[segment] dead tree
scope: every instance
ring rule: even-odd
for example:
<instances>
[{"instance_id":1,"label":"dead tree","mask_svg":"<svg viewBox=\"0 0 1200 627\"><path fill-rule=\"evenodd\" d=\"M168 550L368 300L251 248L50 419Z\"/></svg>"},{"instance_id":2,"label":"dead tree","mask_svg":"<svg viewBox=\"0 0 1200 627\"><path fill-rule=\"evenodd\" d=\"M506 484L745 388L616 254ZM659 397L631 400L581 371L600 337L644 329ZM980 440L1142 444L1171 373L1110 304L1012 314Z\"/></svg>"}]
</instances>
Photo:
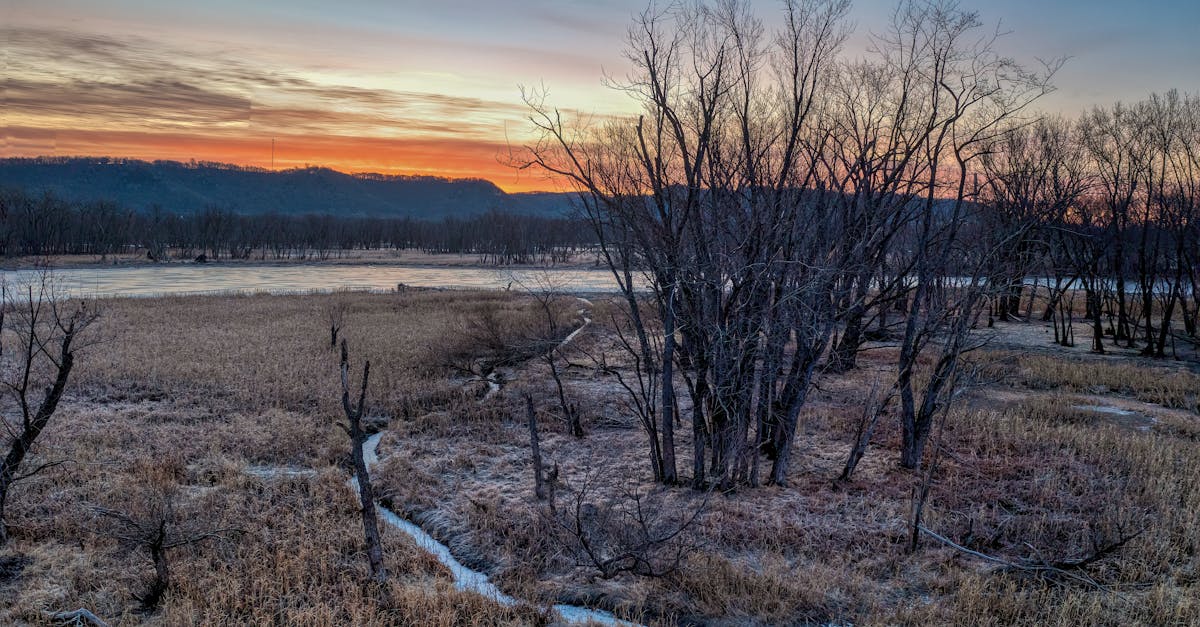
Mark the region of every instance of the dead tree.
<instances>
[{"instance_id":1,"label":"dead tree","mask_svg":"<svg viewBox=\"0 0 1200 627\"><path fill-rule=\"evenodd\" d=\"M881 395L876 381L871 388L864 403L851 448L839 480L848 481L867 450L880 417L885 412L888 405L895 394L895 388L890 389L886 396Z\"/></svg>"},{"instance_id":2,"label":"dead tree","mask_svg":"<svg viewBox=\"0 0 1200 627\"><path fill-rule=\"evenodd\" d=\"M334 300L326 307L326 318L329 324L330 338L330 350L336 349L338 344L339 334L343 324L346 312L348 308L347 303L337 296L333 296Z\"/></svg>"},{"instance_id":3,"label":"dead tree","mask_svg":"<svg viewBox=\"0 0 1200 627\"><path fill-rule=\"evenodd\" d=\"M547 499L546 481L544 475L544 469L540 449L540 439L537 424L536 411L531 393L525 393L524 397L526 405L527 421L530 434L531 451L535 483L535 495L538 500L543 500Z\"/></svg>"},{"instance_id":4,"label":"dead tree","mask_svg":"<svg viewBox=\"0 0 1200 627\"><path fill-rule=\"evenodd\" d=\"M22 472L22 465L38 438L48 426L65 392L69 377L75 365L76 352L81 346L80 337L96 319L97 315L85 302L71 302L61 299L55 294L53 280L49 273L41 273L33 283L14 287L0 284L0 361L7 376L0 382L6 395L16 407L18 415L15 420L6 415L0 421L8 438L7 453L0 465L0 547L8 541L5 507L14 484L62 462L48 462Z\"/></svg>"},{"instance_id":5,"label":"dead tree","mask_svg":"<svg viewBox=\"0 0 1200 627\"><path fill-rule=\"evenodd\" d=\"M347 423L338 423L351 439L351 454L355 477L354 482L358 490L368 560L372 581L378 584L385 583L387 576L383 558L382 544L378 524L374 494L364 456L363 448L367 437L362 425L369 375L369 359L364 365L357 405L352 405L347 342L343 339L341 345L340 375L342 391L341 400Z\"/></svg>"},{"instance_id":6,"label":"dead tree","mask_svg":"<svg viewBox=\"0 0 1200 627\"><path fill-rule=\"evenodd\" d=\"M567 338L572 338L572 334L583 329L591 321L585 318L580 328L570 333L565 333L560 324L556 306L561 295L548 276L529 285L521 284L537 303L543 315L544 327L537 341L540 345L541 360L547 365L555 385L558 400L563 419L574 437L581 438L586 435L582 425L581 414L577 405L568 400L560 363L560 354L566 347ZM586 316L586 310L580 313Z\"/></svg>"},{"instance_id":7,"label":"dead tree","mask_svg":"<svg viewBox=\"0 0 1200 627\"><path fill-rule=\"evenodd\" d=\"M1091 551L1081 556L1056 560L1049 560L1041 556L1041 552L1034 548L1038 558L1031 560L1011 560L983 553L966 547L920 524L915 531L927 535L942 544L962 553L1003 567L1008 571L1032 576L1051 581L1069 581L1110 593L1110 588L1098 582L1087 573L1087 568L1113 556L1131 541L1140 536L1144 529L1139 529L1129 534L1119 526L1116 539L1093 533L1091 540Z\"/></svg>"},{"instance_id":8,"label":"dead tree","mask_svg":"<svg viewBox=\"0 0 1200 627\"><path fill-rule=\"evenodd\" d=\"M108 624L95 614L86 608L78 608L74 610L58 612L47 612L45 615L48 619L59 625L73 625L78 627L82 627L86 625L93 627L109 627Z\"/></svg>"},{"instance_id":9,"label":"dead tree","mask_svg":"<svg viewBox=\"0 0 1200 627\"><path fill-rule=\"evenodd\" d=\"M939 464L941 448L938 447L920 483L913 488L912 499L912 519L908 552L916 552L919 547L920 536L925 508Z\"/></svg>"},{"instance_id":10,"label":"dead tree","mask_svg":"<svg viewBox=\"0 0 1200 627\"><path fill-rule=\"evenodd\" d=\"M591 569L600 579L611 579L625 573L652 578L669 576L678 571L688 556L701 549L689 532L706 511L710 492L692 496L690 505L679 507L669 502L670 494L661 488L647 494L636 490L623 490L603 496L597 493L601 491L599 474L591 474L578 486L566 485L570 496L565 506L547 513L555 533L553 537L580 566Z\"/></svg>"},{"instance_id":11,"label":"dead tree","mask_svg":"<svg viewBox=\"0 0 1200 627\"><path fill-rule=\"evenodd\" d=\"M110 534L129 547L146 551L154 567L154 575L146 584L143 592L134 595L142 612L151 613L157 610L172 585L169 552L175 549L215 539L224 539L231 534L242 533L239 529L229 528L207 531L198 531L187 529L187 524L180 525L175 514L173 491L164 493L151 504L148 515L140 517L125 512L99 507L92 508L95 514L116 521L120 527Z\"/></svg>"}]
</instances>

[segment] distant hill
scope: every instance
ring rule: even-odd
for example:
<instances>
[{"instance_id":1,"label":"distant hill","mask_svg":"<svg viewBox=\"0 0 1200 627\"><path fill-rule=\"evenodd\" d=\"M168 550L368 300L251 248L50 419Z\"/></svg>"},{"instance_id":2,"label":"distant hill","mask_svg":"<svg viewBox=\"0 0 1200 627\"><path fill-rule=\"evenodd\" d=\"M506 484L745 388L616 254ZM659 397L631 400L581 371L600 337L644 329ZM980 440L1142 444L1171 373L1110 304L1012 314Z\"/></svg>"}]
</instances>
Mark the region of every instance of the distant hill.
<instances>
[{"instance_id":1,"label":"distant hill","mask_svg":"<svg viewBox=\"0 0 1200 627\"><path fill-rule=\"evenodd\" d=\"M467 218L491 211L547 216L566 215L572 206L567 195L554 193L508 194L489 181L480 179L452 179L424 176L393 176L377 174L347 174L319 167L278 171L216 163L190 163L104 158L0 158L0 186L18 187L34 194L46 190L72 201L110 200L131 208L146 209L156 204L173 213L189 214L214 206L247 214L263 213L409 217L422 219Z\"/></svg>"}]
</instances>

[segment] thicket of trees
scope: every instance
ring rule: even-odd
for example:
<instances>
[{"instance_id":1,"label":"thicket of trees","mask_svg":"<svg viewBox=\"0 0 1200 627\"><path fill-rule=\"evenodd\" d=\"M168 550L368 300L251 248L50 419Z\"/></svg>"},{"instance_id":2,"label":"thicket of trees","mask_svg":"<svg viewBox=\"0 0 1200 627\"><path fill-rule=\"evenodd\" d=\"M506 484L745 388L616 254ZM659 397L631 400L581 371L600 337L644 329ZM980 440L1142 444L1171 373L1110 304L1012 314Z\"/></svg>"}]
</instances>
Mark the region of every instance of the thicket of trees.
<instances>
[{"instance_id":1,"label":"thicket of trees","mask_svg":"<svg viewBox=\"0 0 1200 627\"><path fill-rule=\"evenodd\" d=\"M1072 163L1069 177L1080 190L1076 202L1049 207L1038 226L1038 233L1015 258L1013 276L1020 270L1050 276L1049 286L1029 286L1028 299L1044 288L1051 304L1045 315L1062 319L1064 290L1071 287L1084 293L1094 351L1103 352L1105 336L1125 347L1141 346L1144 355L1162 357L1174 352L1176 335L1173 331L1182 325L1183 337L1195 341L1200 298L1200 105L1200 96L1170 92L1133 104L1094 109L1073 123L1056 120L1042 126L1063 139L1054 151ZM1013 301L1001 314L1011 313L1019 302L1021 287L1011 279ZM1074 342L1067 316L1064 330L1057 339L1066 345Z\"/></svg>"},{"instance_id":2,"label":"thicket of trees","mask_svg":"<svg viewBox=\"0 0 1200 627\"><path fill-rule=\"evenodd\" d=\"M274 259L307 258L327 259L355 250L418 249L433 253L478 254L485 263L503 264L562 261L594 240L584 221L490 212L474 218L427 221L409 218L349 217L330 215L241 214L215 207L193 214L175 214L156 207L141 212L107 201L69 202L51 193L33 195L17 188L0 189L0 256L72 254L106 255L144 250L151 258L164 260L173 254L187 259L204 253L207 258Z\"/></svg>"},{"instance_id":3,"label":"thicket of trees","mask_svg":"<svg viewBox=\"0 0 1200 627\"><path fill-rule=\"evenodd\" d=\"M1127 348L1141 346L1145 356L1165 357L1173 352L1177 337L1194 342L1197 337L1197 313L1200 308L1200 225L1197 205L1200 188L1200 97L1171 91L1133 104L1094 108L1076 120L1044 119L1009 132L998 146L982 160L984 182L979 197L985 211L981 229L1027 222L1029 231L999 252L991 280L996 286L990 314L1004 320L1033 317L1035 305L1045 303L1037 315L1055 322L1055 341L1065 345L1074 344L1072 322L1076 295L1082 296L1094 352L1105 352L1105 341Z\"/></svg>"},{"instance_id":4,"label":"thicket of trees","mask_svg":"<svg viewBox=\"0 0 1200 627\"><path fill-rule=\"evenodd\" d=\"M1050 89L1057 62L1032 71L999 52L1000 37L951 1L904 1L864 58L848 59L840 51L848 33L848 0L788 0L779 27L770 32L743 1L649 8L631 27L626 54L635 70L612 84L639 104L640 115L587 126L565 118L534 91L525 94L539 136L521 166L542 169L574 183L608 264L625 294L624 345L642 380L632 388L650 444L649 457L656 480L678 482L675 433L689 412L693 438L694 485L759 485L763 459L772 462L765 481L785 484L800 414L817 372L836 373L853 367L867 339L887 337L900 347L893 382L877 406L896 400L903 435L900 463L919 468L936 421L946 410L961 374L961 356L975 346L970 330L994 319L1030 315L1034 295L1047 300L1046 316L1072 316L1063 300L1077 288L1087 297L1098 350L1102 350L1105 316L1115 342L1145 342L1147 354L1163 356L1176 312L1195 338L1197 255L1196 204L1200 101L1173 93L1131 106L1095 110L1075 121L1039 118L1031 106ZM861 456L881 409L877 407L865 417L846 475ZM647 278L649 298L639 291L639 273Z\"/></svg>"}]
</instances>

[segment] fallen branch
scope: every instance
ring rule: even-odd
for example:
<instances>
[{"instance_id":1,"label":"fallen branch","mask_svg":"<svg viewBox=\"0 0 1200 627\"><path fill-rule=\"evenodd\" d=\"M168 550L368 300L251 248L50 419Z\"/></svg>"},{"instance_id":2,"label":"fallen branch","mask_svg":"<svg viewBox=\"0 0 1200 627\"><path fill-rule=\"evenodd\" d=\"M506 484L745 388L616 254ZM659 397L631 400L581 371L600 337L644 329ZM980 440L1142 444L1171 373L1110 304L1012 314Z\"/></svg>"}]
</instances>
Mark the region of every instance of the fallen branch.
<instances>
[{"instance_id":1,"label":"fallen branch","mask_svg":"<svg viewBox=\"0 0 1200 627\"><path fill-rule=\"evenodd\" d=\"M1097 582L1089 576L1077 574L1050 564L1043 563L1023 564L1013 562L964 547L941 535L923 526L918 525L917 529L937 541L962 553L993 563L998 564L1015 571L1033 573L1041 575L1048 573L1056 574L1105 592L1114 592L1111 589Z\"/></svg>"},{"instance_id":2,"label":"fallen branch","mask_svg":"<svg viewBox=\"0 0 1200 627\"><path fill-rule=\"evenodd\" d=\"M108 627L108 624L97 616L91 611L84 608L80 608L75 610L55 613L48 613L48 618L53 621L59 624L81 626L86 625L90 625L94 627Z\"/></svg>"},{"instance_id":3,"label":"fallen branch","mask_svg":"<svg viewBox=\"0 0 1200 627\"><path fill-rule=\"evenodd\" d=\"M1093 538L1093 553L1083 558L1071 560L1065 560L1048 563L1053 567L1064 570L1082 569L1114 553L1130 541L1139 536L1144 529L1129 535L1121 534L1118 540L1102 546Z\"/></svg>"}]
</instances>

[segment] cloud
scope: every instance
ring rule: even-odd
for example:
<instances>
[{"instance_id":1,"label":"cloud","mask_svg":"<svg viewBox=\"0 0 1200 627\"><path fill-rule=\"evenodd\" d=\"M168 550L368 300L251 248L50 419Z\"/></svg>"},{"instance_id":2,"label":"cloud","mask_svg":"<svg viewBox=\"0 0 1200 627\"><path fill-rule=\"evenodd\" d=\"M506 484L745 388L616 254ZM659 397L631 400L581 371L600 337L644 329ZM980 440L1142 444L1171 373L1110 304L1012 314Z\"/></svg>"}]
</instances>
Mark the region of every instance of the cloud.
<instances>
[{"instance_id":1,"label":"cloud","mask_svg":"<svg viewBox=\"0 0 1200 627\"><path fill-rule=\"evenodd\" d=\"M155 159L222 161L259 166L270 165L272 137L276 139L276 166L324 165L345 171L372 171L487 178L510 190L548 188L546 180L517 172L502 163L509 150L508 142L523 143L528 111L513 88L513 101L504 102L470 93L476 86L457 75L430 81L447 89L461 88L463 93L414 90L411 76L390 88L390 73L360 75L350 71L314 71L292 59L272 61L257 51L189 39L170 43L138 35L72 30L56 26L10 25L0 28L0 40L5 41L7 68L0 81L4 99L5 127L0 156L109 156ZM534 54L518 46L509 47L489 48L491 54ZM580 61L565 55L557 61L570 65ZM565 117L580 115L574 110L562 109ZM543 18L561 22L561 16L546 14Z\"/></svg>"},{"instance_id":2,"label":"cloud","mask_svg":"<svg viewBox=\"0 0 1200 627\"><path fill-rule=\"evenodd\" d=\"M7 116L24 126L60 129L179 133L184 130L218 136L249 130L270 134L304 133L337 136L430 136L473 139L502 136L505 121L523 118L525 109L517 103L504 103L466 96L322 83L285 68L263 66L251 59L184 50L141 38L124 38L48 29L6 28L0 36L10 43L9 57L15 59L2 82Z\"/></svg>"},{"instance_id":3,"label":"cloud","mask_svg":"<svg viewBox=\"0 0 1200 627\"><path fill-rule=\"evenodd\" d=\"M24 79L10 76L1 83L5 92L5 101L11 115L27 118L48 117L55 119L77 119L91 123L150 124L176 125L200 122L216 125L248 121L251 113L251 101L248 95L217 91L203 86L165 78L133 79L129 82L103 82L84 80L57 81Z\"/></svg>"}]
</instances>

